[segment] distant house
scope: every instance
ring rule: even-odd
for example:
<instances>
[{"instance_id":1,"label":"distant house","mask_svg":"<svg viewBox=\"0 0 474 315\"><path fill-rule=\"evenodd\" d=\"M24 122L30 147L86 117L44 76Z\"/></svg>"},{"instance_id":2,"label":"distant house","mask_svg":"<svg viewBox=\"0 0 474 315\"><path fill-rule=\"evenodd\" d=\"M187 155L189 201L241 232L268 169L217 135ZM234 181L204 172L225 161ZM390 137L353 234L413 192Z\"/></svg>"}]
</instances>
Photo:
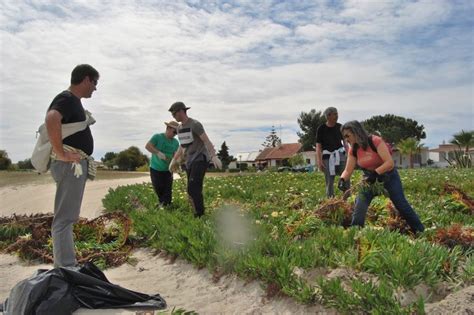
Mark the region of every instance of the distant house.
<instances>
[{"instance_id":1,"label":"distant house","mask_svg":"<svg viewBox=\"0 0 474 315\"><path fill-rule=\"evenodd\" d=\"M108 169L108 167L101 161L95 161L95 162L97 169Z\"/></svg>"},{"instance_id":2,"label":"distant house","mask_svg":"<svg viewBox=\"0 0 474 315\"><path fill-rule=\"evenodd\" d=\"M431 149L429 150L430 156L430 158L434 161L436 166L442 167L446 167L450 164L446 161L448 160L453 160L454 158L454 153L455 151L459 151L459 147L457 145L453 144L447 144L443 142L443 144L439 144L438 148ZM474 160L474 148L470 148L469 150L469 154L472 160ZM464 148L460 149L464 151Z\"/></svg>"},{"instance_id":3,"label":"distant house","mask_svg":"<svg viewBox=\"0 0 474 315\"><path fill-rule=\"evenodd\" d=\"M266 148L262 150L255 160L257 167L261 168L268 167L277 167L282 166L287 164L288 159L299 153L302 147L302 143L289 143L285 144L281 144L280 146Z\"/></svg>"},{"instance_id":4,"label":"distant house","mask_svg":"<svg viewBox=\"0 0 474 315\"><path fill-rule=\"evenodd\" d=\"M249 167L256 167L256 160L257 156L261 153L258 151L253 151L251 152L240 152L233 155L236 160L236 161L231 162L229 165L229 169L245 169Z\"/></svg>"}]
</instances>

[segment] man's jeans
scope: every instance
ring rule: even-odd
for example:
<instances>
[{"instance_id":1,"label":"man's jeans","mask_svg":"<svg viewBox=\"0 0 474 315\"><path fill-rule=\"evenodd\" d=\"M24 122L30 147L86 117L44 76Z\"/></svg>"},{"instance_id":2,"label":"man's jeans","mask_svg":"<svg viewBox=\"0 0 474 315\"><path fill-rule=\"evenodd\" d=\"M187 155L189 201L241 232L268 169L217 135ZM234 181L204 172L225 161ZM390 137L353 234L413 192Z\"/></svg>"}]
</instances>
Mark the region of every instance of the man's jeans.
<instances>
[{"instance_id":1,"label":"man's jeans","mask_svg":"<svg viewBox=\"0 0 474 315\"><path fill-rule=\"evenodd\" d=\"M75 250L73 236L73 224L78 221L87 175L88 166L86 160L81 160L80 164L84 173L78 178L74 175L73 163L55 160L51 162L51 174L56 183L56 192L54 206L54 217L52 225L52 235L54 263L54 267L64 267L73 266L77 263L75 254Z\"/></svg>"},{"instance_id":2,"label":"man's jeans","mask_svg":"<svg viewBox=\"0 0 474 315\"><path fill-rule=\"evenodd\" d=\"M208 162L204 159L203 161L202 159L197 161L192 162L189 168L186 168L187 176L188 180L187 187L187 191L194 209L195 211L195 216L198 217L204 215L203 185L204 177L208 166Z\"/></svg>"},{"instance_id":3,"label":"man's jeans","mask_svg":"<svg viewBox=\"0 0 474 315\"><path fill-rule=\"evenodd\" d=\"M405 219L413 232L420 232L425 229L418 216L405 198L400 177L395 167L393 170L385 173L384 188L388 191L390 200L391 200L396 208L400 212L401 217ZM361 192L357 198L351 225L364 226L366 214L369 206L374 196L371 191L364 191L366 192Z\"/></svg>"},{"instance_id":4,"label":"man's jeans","mask_svg":"<svg viewBox=\"0 0 474 315\"><path fill-rule=\"evenodd\" d=\"M150 167L150 175L152 184L156 194L157 194L159 200L159 204L165 206L170 205L172 200L172 196L173 174L168 171L158 171Z\"/></svg>"}]
</instances>

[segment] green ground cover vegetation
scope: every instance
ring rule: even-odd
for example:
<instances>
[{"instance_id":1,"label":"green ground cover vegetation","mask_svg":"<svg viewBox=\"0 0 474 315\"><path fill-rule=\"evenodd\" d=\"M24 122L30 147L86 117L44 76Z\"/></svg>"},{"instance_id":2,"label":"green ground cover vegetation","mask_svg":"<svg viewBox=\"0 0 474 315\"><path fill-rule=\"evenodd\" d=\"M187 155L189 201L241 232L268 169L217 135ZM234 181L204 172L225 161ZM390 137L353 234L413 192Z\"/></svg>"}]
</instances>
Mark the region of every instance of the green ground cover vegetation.
<instances>
[{"instance_id":1,"label":"green ground cover vegetation","mask_svg":"<svg viewBox=\"0 0 474 315\"><path fill-rule=\"evenodd\" d=\"M371 206L365 229L341 227L345 210L337 205L331 208L335 215L323 218L318 215L318 209L329 202L325 200L323 175L319 173L265 173L246 176L214 177L206 178L204 191L207 214L201 219L194 218L187 198L184 178L174 182L173 205L167 208L157 207L157 199L150 184L126 186L111 190L103 201L106 211L122 211L131 216L133 233L147 246L186 260L201 268L207 268L218 278L224 274L235 273L244 279L261 281L270 296L281 294L287 295L303 303L321 303L345 313L359 312L382 313L423 313L424 303L434 300L438 287L442 284L453 290L473 283L474 275L473 243L474 233L474 209L462 201L458 193L445 191L445 183L453 184L472 199L474 188L474 171L470 169L418 169L400 171L407 198L420 216L427 230L417 236L401 233L390 224L390 204L384 196L376 197ZM407 302L400 296L422 284L430 288L429 294ZM360 174L355 174L354 182L360 180ZM343 271L342 276L336 276L334 271Z\"/></svg>"},{"instance_id":2,"label":"green ground cover vegetation","mask_svg":"<svg viewBox=\"0 0 474 315\"><path fill-rule=\"evenodd\" d=\"M439 299L455 289L472 284L474 277L474 227L472 194L474 187L473 170L434 170L423 169L400 171L407 197L419 214L427 230L415 237L406 233L403 221L396 217L388 199L381 195L372 202L364 229L346 228L354 195L346 202L341 197L329 201L324 198L324 181L321 173L265 173L242 176L207 177L204 189L207 213L204 218L196 219L192 214L187 198L184 179L175 181L173 204L167 208L156 207L157 200L150 184L126 186L111 190L102 202L108 212L124 212L132 219L115 215L77 224L75 230L78 255L86 259L94 257L96 263L104 268L123 263L132 243L151 247L174 257L180 257L213 273L216 281L223 275L233 273L247 280L258 280L265 286L268 296L287 295L303 303L322 303L343 313L424 313L424 303ZM24 259L40 258L51 262L51 242L47 231L52 217L33 216L29 217L3 218L0 225L0 247L18 251ZM409 299L407 294L424 287L430 288L423 294L413 294ZM102 225L99 221L118 219L117 224ZM449 288L441 294L439 287ZM126 222L127 229L119 223Z\"/></svg>"}]
</instances>

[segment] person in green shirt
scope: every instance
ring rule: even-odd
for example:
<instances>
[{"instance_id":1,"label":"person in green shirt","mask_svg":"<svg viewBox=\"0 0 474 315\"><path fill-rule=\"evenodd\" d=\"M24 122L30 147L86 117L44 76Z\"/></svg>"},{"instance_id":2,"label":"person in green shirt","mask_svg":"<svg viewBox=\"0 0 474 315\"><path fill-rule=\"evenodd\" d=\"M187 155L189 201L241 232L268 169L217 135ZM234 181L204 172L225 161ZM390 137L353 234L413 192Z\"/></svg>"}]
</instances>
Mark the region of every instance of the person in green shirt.
<instances>
[{"instance_id":1,"label":"person in green shirt","mask_svg":"<svg viewBox=\"0 0 474 315\"><path fill-rule=\"evenodd\" d=\"M171 121L169 122L165 122L166 128L165 132L163 133L154 134L148 142L145 147L152 155L150 163L150 175L152 184L159 200L159 205L166 206L171 204L172 196L173 175L169 170L169 164L179 146L179 142L175 138L179 124L175 121Z\"/></svg>"}]
</instances>

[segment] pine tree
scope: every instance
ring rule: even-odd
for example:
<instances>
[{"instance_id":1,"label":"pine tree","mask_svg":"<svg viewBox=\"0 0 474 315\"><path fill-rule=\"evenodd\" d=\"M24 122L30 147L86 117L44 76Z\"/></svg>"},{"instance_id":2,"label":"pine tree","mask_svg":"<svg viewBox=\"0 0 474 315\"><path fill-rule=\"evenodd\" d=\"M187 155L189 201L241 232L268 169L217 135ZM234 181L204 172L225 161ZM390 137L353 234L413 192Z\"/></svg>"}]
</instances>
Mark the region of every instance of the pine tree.
<instances>
[{"instance_id":1,"label":"pine tree","mask_svg":"<svg viewBox=\"0 0 474 315\"><path fill-rule=\"evenodd\" d=\"M0 170L8 170L12 163L10 158L9 158L6 150L0 150Z\"/></svg>"},{"instance_id":2,"label":"pine tree","mask_svg":"<svg viewBox=\"0 0 474 315\"><path fill-rule=\"evenodd\" d=\"M374 116L364 121L363 124L364 128L370 133L380 135L384 140L392 145L398 145L399 142L407 138L414 138L419 141L427 137L423 125L419 125L417 121L415 120L391 114L387 114L383 116Z\"/></svg>"},{"instance_id":3,"label":"pine tree","mask_svg":"<svg viewBox=\"0 0 474 315\"><path fill-rule=\"evenodd\" d=\"M321 111L317 111L313 109L309 112L301 112L299 117L298 117L297 121L301 129L301 132L296 132L299 137L299 141L302 145L302 151L310 151L315 150L316 140L316 135L318 127L326 122L326 118L322 115Z\"/></svg>"},{"instance_id":4,"label":"pine tree","mask_svg":"<svg viewBox=\"0 0 474 315\"><path fill-rule=\"evenodd\" d=\"M265 142L261 145L264 147L276 147L280 145L281 145L281 140L278 136L277 134L274 126L273 125L270 134L266 137Z\"/></svg>"},{"instance_id":5,"label":"pine tree","mask_svg":"<svg viewBox=\"0 0 474 315\"><path fill-rule=\"evenodd\" d=\"M222 162L223 166L223 169L227 169L230 162L234 160L233 156L230 156L229 153L229 149L225 141L224 141L221 146L221 148L217 154L217 155Z\"/></svg>"}]
</instances>

